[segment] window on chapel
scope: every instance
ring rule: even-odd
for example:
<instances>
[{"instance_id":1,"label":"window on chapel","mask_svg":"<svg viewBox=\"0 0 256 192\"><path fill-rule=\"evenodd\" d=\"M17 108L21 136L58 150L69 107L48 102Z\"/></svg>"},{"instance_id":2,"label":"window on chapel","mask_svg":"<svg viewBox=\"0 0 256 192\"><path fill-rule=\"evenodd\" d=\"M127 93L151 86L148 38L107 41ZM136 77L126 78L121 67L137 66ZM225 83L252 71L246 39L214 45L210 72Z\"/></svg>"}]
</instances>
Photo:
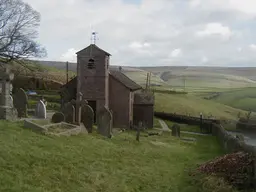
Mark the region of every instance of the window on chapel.
<instances>
[{"instance_id":1,"label":"window on chapel","mask_svg":"<svg viewBox=\"0 0 256 192\"><path fill-rule=\"evenodd\" d=\"M88 69L94 69L95 67L95 61L93 59L89 59L88 64Z\"/></svg>"}]
</instances>

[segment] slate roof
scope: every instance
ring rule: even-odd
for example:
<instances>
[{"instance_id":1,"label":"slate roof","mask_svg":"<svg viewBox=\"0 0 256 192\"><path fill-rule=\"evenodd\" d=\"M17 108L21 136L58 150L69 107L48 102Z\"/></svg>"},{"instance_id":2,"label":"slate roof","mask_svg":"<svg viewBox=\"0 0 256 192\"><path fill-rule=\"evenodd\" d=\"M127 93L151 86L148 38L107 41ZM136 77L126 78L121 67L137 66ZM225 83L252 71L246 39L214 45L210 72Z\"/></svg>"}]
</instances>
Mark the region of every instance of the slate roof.
<instances>
[{"instance_id":1,"label":"slate roof","mask_svg":"<svg viewBox=\"0 0 256 192\"><path fill-rule=\"evenodd\" d=\"M122 72L115 70L110 70L109 74L118 81L126 87L132 91L136 91L137 90L142 89L142 87L136 83L124 74ZM63 88L75 83L76 86L76 83L77 77L75 77L66 84L61 87Z\"/></svg>"},{"instance_id":2,"label":"slate roof","mask_svg":"<svg viewBox=\"0 0 256 192\"><path fill-rule=\"evenodd\" d=\"M78 54L86 49L90 48L91 46L92 49L96 49L100 50L100 51L105 53L107 56L111 56L111 54L98 47L98 46L94 44L90 44L89 46L77 52L76 54Z\"/></svg>"},{"instance_id":3,"label":"slate roof","mask_svg":"<svg viewBox=\"0 0 256 192\"><path fill-rule=\"evenodd\" d=\"M134 91L141 89L142 89L142 87L136 83L124 74L122 72L115 70L110 70L110 75L125 86L126 87L131 90Z\"/></svg>"},{"instance_id":4,"label":"slate roof","mask_svg":"<svg viewBox=\"0 0 256 192\"><path fill-rule=\"evenodd\" d=\"M64 88L71 85L71 86L74 85L76 86L77 78L77 76L75 77L65 84L60 87L63 88Z\"/></svg>"}]
</instances>

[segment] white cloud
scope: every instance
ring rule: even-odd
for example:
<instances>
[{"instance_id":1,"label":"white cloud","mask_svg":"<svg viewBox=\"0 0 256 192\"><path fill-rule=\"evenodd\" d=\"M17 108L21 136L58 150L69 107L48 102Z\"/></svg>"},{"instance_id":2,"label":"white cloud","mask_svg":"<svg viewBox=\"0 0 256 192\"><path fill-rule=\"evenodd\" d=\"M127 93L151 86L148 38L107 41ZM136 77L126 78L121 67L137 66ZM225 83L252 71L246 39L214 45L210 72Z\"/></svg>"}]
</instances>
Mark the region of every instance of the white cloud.
<instances>
[{"instance_id":1,"label":"white cloud","mask_svg":"<svg viewBox=\"0 0 256 192\"><path fill-rule=\"evenodd\" d=\"M243 49L240 47L238 47L237 50L238 52L242 52Z\"/></svg>"},{"instance_id":2,"label":"white cloud","mask_svg":"<svg viewBox=\"0 0 256 192\"><path fill-rule=\"evenodd\" d=\"M182 50L178 48L178 49L173 50L170 55L172 57L180 57L182 54Z\"/></svg>"},{"instance_id":3,"label":"white cloud","mask_svg":"<svg viewBox=\"0 0 256 192\"><path fill-rule=\"evenodd\" d=\"M251 49L251 50L256 51L256 44L252 44L249 46Z\"/></svg>"},{"instance_id":4,"label":"white cloud","mask_svg":"<svg viewBox=\"0 0 256 192\"><path fill-rule=\"evenodd\" d=\"M229 38L232 34L231 30L228 28L230 27L224 26L220 23L208 23L203 30L199 31L196 32L196 35L199 36L203 37L206 36L219 35L225 38Z\"/></svg>"},{"instance_id":5,"label":"white cloud","mask_svg":"<svg viewBox=\"0 0 256 192\"><path fill-rule=\"evenodd\" d=\"M147 48L151 46L150 43L145 42L143 43L138 42L134 41L135 42L130 43L129 47L133 49L138 49Z\"/></svg>"},{"instance_id":6,"label":"white cloud","mask_svg":"<svg viewBox=\"0 0 256 192\"><path fill-rule=\"evenodd\" d=\"M45 46L48 52L48 60L76 61L75 52L84 48L90 44L91 25L99 33L98 38L97 45L108 52L112 54L111 60L111 64L136 65L196 65L205 61L202 56L207 56L211 62L207 62L207 65L215 64L218 65L231 65L235 61L241 60L241 65L254 62L256 56L249 51L242 51L238 54L238 47L248 47L248 42L256 42L256 24L252 18L256 15L256 0L230 0L226 1L220 0L191 0L187 1L155 0L142 0L135 3L129 3L123 0L107 0L109 1L98 0L23 0L29 3L37 10L41 13L42 19L39 34L39 42Z\"/></svg>"},{"instance_id":7,"label":"white cloud","mask_svg":"<svg viewBox=\"0 0 256 192\"><path fill-rule=\"evenodd\" d=\"M197 7L198 6L201 4L201 0L190 0L189 5L193 8Z\"/></svg>"},{"instance_id":8,"label":"white cloud","mask_svg":"<svg viewBox=\"0 0 256 192\"><path fill-rule=\"evenodd\" d=\"M228 4L230 5L231 9L235 9L236 10L247 14L254 15L256 14L256 1L254 0L229 0Z\"/></svg>"},{"instance_id":9,"label":"white cloud","mask_svg":"<svg viewBox=\"0 0 256 192\"><path fill-rule=\"evenodd\" d=\"M76 62L76 52L77 52L79 51L73 48L69 48L71 49L68 49L68 51L61 55L60 60L63 61Z\"/></svg>"},{"instance_id":10,"label":"white cloud","mask_svg":"<svg viewBox=\"0 0 256 192\"><path fill-rule=\"evenodd\" d=\"M205 55L203 58L202 56L201 62L203 63L207 63L209 60Z\"/></svg>"}]
</instances>

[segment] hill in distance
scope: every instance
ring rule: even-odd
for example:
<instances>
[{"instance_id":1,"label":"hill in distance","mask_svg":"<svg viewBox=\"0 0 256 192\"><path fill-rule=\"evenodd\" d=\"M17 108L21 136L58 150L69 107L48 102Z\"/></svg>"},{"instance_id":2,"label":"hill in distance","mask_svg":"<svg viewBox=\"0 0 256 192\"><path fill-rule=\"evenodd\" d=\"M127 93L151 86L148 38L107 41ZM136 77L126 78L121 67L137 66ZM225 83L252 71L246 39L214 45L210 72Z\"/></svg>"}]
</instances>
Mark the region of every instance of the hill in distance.
<instances>
[{"instance_id":1,"label":"hill in distance","mask_svg":"<svg viewBox=\"0 0 256 192\"><path fill-rule=\"evenodd\" d=\"M250 67L219 67L197 66L177 66L143 67L136 67L122 66L122 71L129 77L139 84L144 85L146 81L148 71L152 73L151 80L151 84L153 85L165 87L185 87L189 89L194 90L200 88L220 88L224 89L231 88L256 87L256 68ZM37 61L38 64L49 67L53 67L62 70L66 70L66 62L52 61ZM75 72L76 72L76 63L69 63L69 70ZM110 65L111 69L118 70L119 66L111 66Z\"/></svg>"}]
</instances>

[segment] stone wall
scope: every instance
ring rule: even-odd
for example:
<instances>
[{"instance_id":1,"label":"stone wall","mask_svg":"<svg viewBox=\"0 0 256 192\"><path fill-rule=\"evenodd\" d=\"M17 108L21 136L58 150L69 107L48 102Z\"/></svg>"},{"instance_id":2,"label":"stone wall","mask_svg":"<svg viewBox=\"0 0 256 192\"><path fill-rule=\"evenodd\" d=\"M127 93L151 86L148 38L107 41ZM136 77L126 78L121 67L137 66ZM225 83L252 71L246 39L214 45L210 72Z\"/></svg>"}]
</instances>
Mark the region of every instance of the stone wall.
<instances>
[{"instance_id":1,"label":"stone wall","mask_svg":"<svg viewBox=\"0 0 256 192\"><path fill-rule=\"evenodd\" d=\"M235 152L242 151L250 153L254 155L256 155L256 147L246 144L242 141L229 134L228 133L223 127L222 125L213 123L212 127L212 135L216 136L219 142L226 152L229 153Z\"/></svg>"},{"instance_id":2,"label":"stone wall","mask_svg":"<svg viewBox=\"0 0 256 192\"><path fill-rule=\"evenodd\" d=\"M157 117L164 120L168 120L183 124L195 125L200 126L201 121L200 118L200 117L187 116L183 115L169 113L161 112L154 112L155 117ZM208 119L204 118L203 120L202 127L203 129L207 129L207 130L212 128L212 123L219 124L220 124L220 121L216 119Z\"/></svg>"}]
</instances>

